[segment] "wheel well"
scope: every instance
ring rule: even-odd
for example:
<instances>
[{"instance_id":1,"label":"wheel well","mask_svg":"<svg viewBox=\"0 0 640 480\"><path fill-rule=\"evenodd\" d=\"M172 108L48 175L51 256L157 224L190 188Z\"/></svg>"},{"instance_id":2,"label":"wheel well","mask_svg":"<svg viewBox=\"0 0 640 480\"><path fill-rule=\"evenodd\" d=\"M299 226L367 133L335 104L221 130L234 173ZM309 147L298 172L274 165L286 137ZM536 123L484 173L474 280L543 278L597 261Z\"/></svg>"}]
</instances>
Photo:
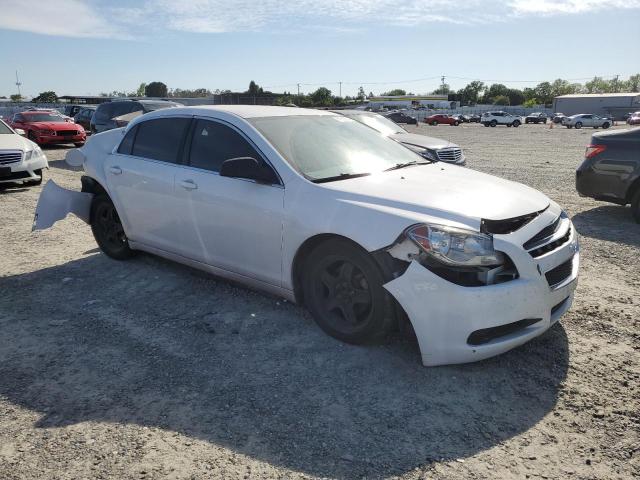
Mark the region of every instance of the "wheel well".
<instances>
[{"instance_id":1,"label":"wheel well","mask_svg":"<svg viewBox=\"0 0 640 480\"><path fill-rule=\"evenodd\" d=\"M80 190L83 192L92 193L97 195L102 194L108 195L107 191L102 186L99 182L89 176L83 175L81 178L82 189Z\"/></svg>"}]
</instances>

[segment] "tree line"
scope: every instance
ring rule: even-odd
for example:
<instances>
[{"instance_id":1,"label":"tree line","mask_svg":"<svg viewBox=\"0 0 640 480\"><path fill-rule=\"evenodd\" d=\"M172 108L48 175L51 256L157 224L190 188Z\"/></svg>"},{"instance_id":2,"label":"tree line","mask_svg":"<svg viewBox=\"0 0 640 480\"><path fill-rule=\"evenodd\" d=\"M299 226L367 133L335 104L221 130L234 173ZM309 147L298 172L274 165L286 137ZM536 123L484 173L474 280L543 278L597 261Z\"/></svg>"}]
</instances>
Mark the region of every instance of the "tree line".
<instances>
[{"instance_id":1,"label":"tree line","mask_svg":"<svg viewBox=\"0 0 640 480\"><path fill-rule=\"evenodd\" d=\"M487 104L532 106L552 103L554 97L567 94L584 93L640 92L640 74L635 74L625 80L617 78L607 80L597 76L583 84L571 82L560 78L550 82L542 82L532 88L517 89L498 83L487 85L480 80L473 81L457 91L452 90L446 82L430 93L435 94L447 95L450 101L459 101L463 105ZM188 89L170 89L162 82L141 83L136 91L122 91L102 92L100 96L111 97L148 97L171 98L206 98L214 95L237 94L259 97L275 97L273 103L280 105L294 104L301 107L331 107L363 102L368 98L375 96L373 92L366 94L364 88L360 87L356 96L336 96L327 87L321 87L308 94L294 94L290 92L276 93L265 90L252 79L247 90L243 92L232 92L228 90L210 90L206 88ZM44 103L54 103L59 100L54 90L39 93L32 101ZM402 89L394 89L379 94L385 96L415 95ZM11 101L19 101L23 98L18 95L11 95Z\"/></svg>"}]
</instances>

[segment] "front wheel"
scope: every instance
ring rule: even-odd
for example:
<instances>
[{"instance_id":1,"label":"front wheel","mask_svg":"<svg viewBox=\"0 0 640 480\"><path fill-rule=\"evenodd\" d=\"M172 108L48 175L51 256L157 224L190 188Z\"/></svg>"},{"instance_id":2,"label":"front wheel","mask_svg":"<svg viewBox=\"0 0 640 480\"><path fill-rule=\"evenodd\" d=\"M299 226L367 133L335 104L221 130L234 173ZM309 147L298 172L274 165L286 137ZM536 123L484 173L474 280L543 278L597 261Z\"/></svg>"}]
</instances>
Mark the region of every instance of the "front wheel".
<instances>
[{"instance_id":1,"label":"front wheel","mask_svg":"<svg viewBox=\"0 0 640 480\"><path fill-rule=\"evenodd\" d=\"M361 344L380 341L387 335L395 323L395 317L392 299L383 287L384 279L381 270L368 253L356 245L346 240L337 239L321 244L311 253L305 264L305 276L303 280L303 293L306 304L320 328L331 336L348 343Z\"/></svg>"},{"instance_id":2,"label":"front wheel","mask_svg":"<svg viewBox=\"0 0 640 480\"><path fill-rule=\"evenodd\" d=\"M496 127L497 123L497 121L496 120L492 120L490 123L491 128L492 127Z\"/></svg>"},{"instance_id":3,"label":"front wheel","mask_svg":"<svg viewBox=\"0 0 640 480\"><path fill-rule=\"evenodd\" d=\"M578 129L582 128L582 124L583 126L582 122L578 122L575 124L575 128Z\"/></svg>"},{"instance_id":4,"label":"front wheel","mask_svg":"<svg viewBox=\"0 0 640 480\"><path fill-rule=\"evenodd\" d=\"M521 122L517 120L516 119L513 123L513 127L518 128L520 126Z\"/></svg>"},{"instance_id":5,"label":"front wheel","mask_svg":"<svg viewBox=\"0 0 640 480\"><path fill-rule=\"evenodd\" d=\"M454 121L453 124L453 126L458 126L459 124L459 122L458 121Z\"/></svg>"},{"instance_id":6,"label":"front wheel","mask_svg":"<svg viewBox=\"0 0 640 480\"><path fill-rule=\"evenodd\" d=\"M95 239L98 245L103 252L110 257L119 260L124 260L130 258L134 253L129 246L127 238L117 212L110 198L107 195L101 194L95 196L92 202L91 209L91 228Z\"/></svg>"},{"instance_id":7,"label":"front wheel","mask_svg":"<svg viewBox=\"0 0 640 480\"><path fill-rule=\"evenodd\" d=\"M85 142L78 142L74 143L74 145L76 148L80 148L80 147L84 146Z\"/></svg>"},{"instance_id":8,"label":"front wheel","mask_svg":"<svg viewBox=\"0 0 640 480\"><path fill-rule=\"evenodd\" d=\"M604 123L602 126L603 129L608 129L610 126L610 124L608 123Z\"/></svg>"},{"instance_id":9,"label":"front wheel","mask_svg":"<svg viewBox=\"0 0 640 480\"><path fill-rule=\"evenodd\" d=\"M432 121L430 124L430 125L435 126L439 125L438 124L438 122L436 121Z\"/></svg>"}]
</instances>

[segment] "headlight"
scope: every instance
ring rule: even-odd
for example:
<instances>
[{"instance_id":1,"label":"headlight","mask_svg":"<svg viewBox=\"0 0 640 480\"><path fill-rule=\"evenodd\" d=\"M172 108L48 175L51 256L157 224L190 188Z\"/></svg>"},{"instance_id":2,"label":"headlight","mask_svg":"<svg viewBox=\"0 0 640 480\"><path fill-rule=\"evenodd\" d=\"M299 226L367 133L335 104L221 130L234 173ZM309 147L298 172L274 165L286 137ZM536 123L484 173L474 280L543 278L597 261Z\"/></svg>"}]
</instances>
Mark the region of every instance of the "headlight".
<instances>
[{"instance_id":1,"label":"headlight","mask_svg":"<svg viewBox=\"0 0 640 480\"><path fill-rule=\"evenodd\" d=\"M25 152L24 159L26 161L39 158L39 157L43 156L43 152L42 151L38 146L33 149Z\"/></svg>"},{"instance_id":2,"label":"headlight","mask_svg":"<svg viewBox=\"0 0 640 480\"><path fill-rule=\"evenodd\" d=\"M437 225L420 224L410 228L406 234L424 253L445 264L452 266L472 267L495 266L503 264L506 260L503 254L494 250L493 245L493 240L491 236L469 230Z\"/></svg>"}]
</instances>

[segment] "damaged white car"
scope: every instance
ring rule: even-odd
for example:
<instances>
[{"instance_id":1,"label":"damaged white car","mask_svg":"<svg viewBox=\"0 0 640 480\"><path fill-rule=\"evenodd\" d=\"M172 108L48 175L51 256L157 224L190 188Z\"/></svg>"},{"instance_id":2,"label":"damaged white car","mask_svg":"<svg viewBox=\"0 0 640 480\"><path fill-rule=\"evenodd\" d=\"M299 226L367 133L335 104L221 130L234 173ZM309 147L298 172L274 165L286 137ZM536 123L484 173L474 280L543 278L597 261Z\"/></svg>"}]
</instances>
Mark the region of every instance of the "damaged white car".
<instances>
[{"instance_id":1,"label":"damaged white car","mask_svg":"<svg viewBox=\"0 0 640 480\"><path fill-rule=\"evenodd\" d=\"M456 166L429 161L354 120L328 112L281 107L217 106L166 109L139 117L126 127L93 136L82 149L70 151L68 162L85 167L81 192L71 192L49 183L38 204L33 228L46 228L72 211L88 222L102 251L115 259L127 259L137 250L144 250L305 304L323 331L345 342L359 344L379 341L401 322L408 318L416 334L425 366L469 362L500 354L543 333L570 308L578 274L579 252L575 228L559 206L541 193L526 186Z\"/></svg>"}]
</instances>

